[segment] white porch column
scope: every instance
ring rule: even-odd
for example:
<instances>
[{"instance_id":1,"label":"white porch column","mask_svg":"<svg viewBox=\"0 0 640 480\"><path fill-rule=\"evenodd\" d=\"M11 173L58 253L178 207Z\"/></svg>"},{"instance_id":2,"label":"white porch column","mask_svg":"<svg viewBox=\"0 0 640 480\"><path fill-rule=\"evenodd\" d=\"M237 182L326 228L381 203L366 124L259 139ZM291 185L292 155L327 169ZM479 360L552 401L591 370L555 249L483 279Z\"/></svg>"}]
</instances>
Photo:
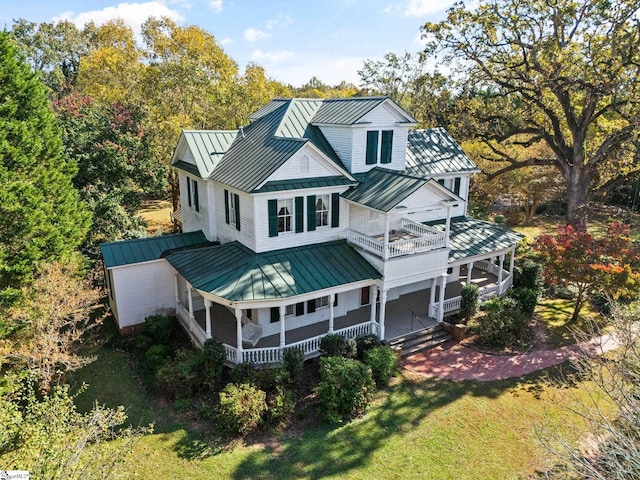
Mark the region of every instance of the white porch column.
<instances>
[{"instance_id":1,"label":"white porch column","mask_svg":"<svg viewBox=\"0 0 640 480\"><path fill-rule=\"evenodd\" d=\"M234 311L235 314L237 331L236 330L237 342L237 351L238 349L237 363L242 363L243 359L242 350L243 352L242 331L242 310L236 307Z\"/></svg>"},{"instance_id":2,"label":"white porch column","mask_svg":"<svg viewBox=\"0 0 640 480\"><path fill-rule=\"evenodd\" d=\"M499 257L499 261L498 280L498 294L502 293L501 289L501 285L503 277L503 269L505 257L505 253L502 253Z\"/></svg>"},{"instance_id":3,"label":"white porch column","mask_svg":"<svg viewBox=\"0 0 640 480\"><path fill-rule=\"evenodd\" d=\"M510 262L509 271L510 275L513 275L514 270L515 254L515 246L511 249L510 254Z\"/></svg>"},{"instance_id":4,"label":"white porch column","mask_svg":"<svg viewBox=\"0 0 640 480\"><path fill-rule=\"evenodd\" d=\"M389 257L389 235L390 221L390 217L388 213L387 212L385 219L384 243L384 247L383 256L384 260L387 260Z\"/></svg>"},{"instance_id":5,"label":"white porch column","mask_svg":"<svg viewBox=\"0 0 640 480\"><path fill-rule=\"evenodd\" d=\"M206 325L205 323L206 337L208 339L212 337L211 332L212 332L211 325L211 302L209 299L205 298L204 300L204 304L206 313Z\"/></svg>"},{"instance_id":6,"label":"white porch column","mask_svg":"<svg viewBox=\"0 0 640 480\"><path fill-rule=\"evenodd\" d=\"M192 289L191 285L187 283L188 294L188 298L189 318L189 331L193 331L194 314L193 310Z\"/></svg>"},{"instance_id":7,"label":"white porch column","mask_svg":"<svg viewBox=\"0 0 640 480\"><path fill-rule=\"evenodd\" d=\"M388 291L387 289L383 289L380 296L379 331L379 338L384 341L385 329L385 319L386 303Z\"/></svg>"},{"instance_id":8,"label":"white porch column","mask_svg":"<svg viewBox=\"0 0 640 480\"><path fill-rule=\"evenodd\" d=\"M277 308L279 308L280 333L280 348L284 348L285 344L286 344L285 331L286 331L285 326L285 314L286 310L285 306L281 305Z\"/></svg>"},{"instance_id":9,"label":"white porch column","mask_svg":"<svg viewBox=\"0 0 640 480\"><path fill-rule=\"evenodd\" d=\"M445 294L447 275L441 275L440 280L439 300L438 317L437 319L440 324L443 320L444 316L444 306Z\"/></svg>"},{"instance_id":10,"label":"white porch column","mask_svg":"<svg viewBox=\"0 0 640 480\"><path fill-rule=\"evenodd\" d=\"M370 316L370 322L373 329L376 324L376 320L377 292L377 285L370 285L370 307L371 311Z\"/></svg>"},{"instance_id":11,"label":"white porch column","mask_svg":"<svg viewBox=\"0 0 640 480\"><path fill-rule=\"evenodd\" d=\"M431 279L430 294L429 305L428 312L430 312L431 308L435 303L435 298L437 282L437 280L435 277Z\"/></svg>"},{"instance_id":12,"label":"white porch column","mask_svg":"<svg viewBox=\"0 0 640 480\"><path fill-rule=\"evenodd\" d=\"M451 217L451 213L452 207L448 204L446 208L447 210L447 214L445 227L446 239L446 248L450 248L450 231Z\"/></svg>"},{"instance_id":13,"label":"white porch column","mask_svg":"<svg viewBox=\"0 0 640 480\"><path fill-rule=\"evenodd\" d=\"M474 262L472 261L467 264L467 275L466 284L469 285L471 284L472 278L472 273Z\"/></svg>"},{"instance_id":14,"label":"white porch column","mask_svg":"<svg viewBox=\"0 0 640 480\"><path fill-rule=\"evenodd\" d=\"M334 328L334 311L335 293L333 293L329 295L329 328L328 332L333 334Z\"/></svg>"},{"instance_id":15,"label":"white porch column","mask_svg":"<svg viewBox=\"0 0 640 480\"><path fill-rule=\"evenodd\" d=\"M178 305L180 304L179 291L179 286L178 273L174 274L174 292L175 296L176 310L178 309Z\"/></svg>"}]
</instances>

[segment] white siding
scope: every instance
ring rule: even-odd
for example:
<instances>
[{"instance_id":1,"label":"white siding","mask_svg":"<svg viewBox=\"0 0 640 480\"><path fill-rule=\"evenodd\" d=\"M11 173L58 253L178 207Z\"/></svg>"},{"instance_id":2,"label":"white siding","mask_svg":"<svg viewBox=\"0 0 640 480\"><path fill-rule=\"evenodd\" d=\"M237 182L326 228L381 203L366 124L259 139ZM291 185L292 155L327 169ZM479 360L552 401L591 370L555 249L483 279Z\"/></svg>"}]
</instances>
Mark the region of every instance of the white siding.
<instances>
[{"instance_id":1,"label":"white siding","mask_svg":"<svg viewBox=\"0 0 640 480\"><path fill-rule=\"evenodd\" d=\"M353 151L353 136L351 127L329 126L323 126L319 128L347 169L349 171L351 171L351 162Z\"/></svg>"},{"instance_id":2,"label":"white siding","mask_svg":"<svg viewBox=\"0 0 640 480\"><path fill-rule=\"evenodd\" d=\"M366 172L377 166L394 170L405 170L405 156L408 133L408 127L403 126L387 125L372 125L353 127L353 146L351 167L351 173L359 173ZM393 130L392 157L391 163L387 164L380 164L380 163L369 165L365 164L366 148L366 132L372 130ZM381 134L378 141L381 142Z\"/></svg>"},{"instance_id":3,"label":"white siding","mask_svg":"<svg viewBox=\"0 0 640 480\"><path fill-rule=\"evenodd\" d=\"M255 252L261 252L310 244L325 242L345 237L345 230L348 226L349 216L349 204L344 200L340 198L340 214L339 227L331 228L329 219L329 226L318 228L313 231L307 231L306 196L326 194L330 195L335 192L340 193L346 191L345 186L337 191L335 186L310 190L295 190L254 195L255 221ZM268 199L292 199L297 196L304 196L304 232L297 233L293 232L281 233L275 237L269 237L268 212Z\"/></svg>"},{"instance_id":4,"label":"white siding","mask_svg":"<svg viewBox=\"0 0 640 480\"><path fill-rule=\"evenodd\" d=\"M218 240L222 243L227 243L233 241L238 241L255 251L255 243L254 200L253 196L240 191L231 189L220 184L215 183L214 190L215 216L217 221ZM229 194L239 194L240 221L240 231L233 225L226 223L224 189L229 190ZM265 208L265 219L266 217L266 206Z\"/></svg>"},{"instance_id":5,"label":"white siding","mask_svg":"<svg viewBox=\"0 0 640 480\"><path fill-rule=\"evenodd\" d=\"M179 172L180 201L182 213L182 222L183 232L189 232L202 230L208 240L213 241L217 237L216 233L215 222L213 222L214 213L210 199L211 192L212 188L210 182L206 182L201 179ZM198 188L198 196L199 212L193 206L189 206L187 182L187 177L197 182Z\"/></svg>"},{"instance_id":6,"label":"white siding","mask_svg":"<svg viewBox=\"0 0 640 480\"><path fill-rule=\"evenodd\" d=\"M155 314L165 314L175 309L175 289L174 270L165 259L155 261L135 264L110 269L112 273L114 299L117 304L117 320L119 329L143 323L146 317Z\"/></svg>"},{"instance_id":7,"label":"white siding","mask_svg":"<svg viewBox=\"0 0 640 480\"><path fill-rule=\"evenodd\" d=\"M298 152L293 156L275 172L269 177L267 181L285 180L305 178L310 178L331 176L342 175L342 173L331 160L321 157L314 149L307 147ZM307 156L308 164L308 172L300 171L300 162L301 158Z\"/></svg>"},{"instance_id":8,"label":"white siding","mask_svg":"<svg viewBox=\"0 0 640 480\"><path fill-rule=\"evenodd\" d=\"M392 125L398 122L403 122L407 119L397 113L394 113L389 106L383 104L378 106L369 112L360 119L358 123L368 123L374 125Z\"/></svg>"}]
</instances>

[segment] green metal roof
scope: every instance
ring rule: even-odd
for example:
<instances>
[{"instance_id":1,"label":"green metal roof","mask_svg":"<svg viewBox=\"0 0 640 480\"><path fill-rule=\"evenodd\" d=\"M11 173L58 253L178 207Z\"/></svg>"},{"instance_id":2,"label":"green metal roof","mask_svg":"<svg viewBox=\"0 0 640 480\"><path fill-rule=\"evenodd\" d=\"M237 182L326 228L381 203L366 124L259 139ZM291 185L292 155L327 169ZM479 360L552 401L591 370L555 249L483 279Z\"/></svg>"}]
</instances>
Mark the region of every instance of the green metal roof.
<instances>
[{"instance_id":1,"label":"green metal roof","mask_svg":"<svg viewBox=\"0 0 640 480\"><path fill-rule=\"evenodd\" d=\"M297 99L295 98L288 101L288 107L275 134L277 136L293 138L303 138L311 120L324 101L320 99Z\"/></svg>"},{"instance_id":2,"label":"green metal roof","mask_svg":"<svg viewBox=\"0 0 640 480\"><path fill-rule=\"evenodd\" d=\"M172 253L166 257L170 264L190 283L197 289L236 302L287 298L370 279L380 278L381 274L343 240L260 253L255 253L238 242L233 242L222 245Z\"/></svg>"},{"instance_id":3,"label":"green metal roof","mask_svg":"<svg viewBox=\"0 0 640 480\"><path fill-rule=\"evenodd\" d=\"M356 183L342 176L329 176L327 177L321 177L297 179L274 181L268 182L255 192L259 193L301 189L334 186L341 186L352 185Z\"/></svg>"},{"instance_id":4,"label":"green metal roof","mask_svg":"<svg viewBox=\"0 0 640 480\"><path fill-rule=\"evenodd\" d=\"M406 156L406 172L415 176L427 177L450 173L478 171L477 167L473 162L462 150L443 127L423 130L410 130L408 136L408 146Z\"/></svg>"},{"instance_id":5,"label":"green metal roof","mask_svg":"<svg viewBox=\"0 0 640 480\"><path fill-rule=\"evenodd\" d=\"M324 100L317 112L313 117L311 123L317 125L352 125L358 122L364 116L372 110L383 103L387 102L395 105L405 118L407 123L416 123L416 121L390 99L385 96L380 97L363 97L341 98L328 99Z\"/></svg>"},{"instance_id":6,"label":"green metal roof","mask_svg":"<svg viewBox=\"0 0 640 480\"><path fill-rule=\"evenodd\" d=\"M198 171L198 175L202 178L208 178L232 143L238 132L234 130L183 130L182 135L188 146L193 156ZM179 161L183 159L175 159Z\"/></svg>"},{"instance_id":7,"label":"green metal roof","mask_svg":"<svg viewBox=\"0 0 640 480\"><path fill-rule=\"evenodd\" d=\"M211 245L201 231L186 233L176 234L145 238L104 243L100 245L105 265L108 268L137 263L160 259L164 253L171 250L200 245Z\"/></svg>"},{"instance_id":8,"label":"green metal roof","mask_svg":"<svg viewBox=\"0 0 640 480\"><path fill-rule=\"evenodd\" d=\"M453 217L450 224L450 246L449 263L464 259L489 254L493 252L510 248L520 242L525 236L494 223L463 217ZM445 220L425 223L445 232Z\"/></svg>"},{"instance_id":9,"label":"green metal roof","mask_svg":"<svg viewBox=\"0 0 640 480\"><path fill-rule=\"evenodd\" d=\"M366 174L358 177L361 183L346 192L341 196L348 200L384 212L388 212L396 206L406 198L428 182L428 179L412 177L401 172L383 169L379 167L375 167Z\"/></svg>"},{"instance_id":10,"label":"green metal roof","mask_svg":"<svg viewBox=\"0 0 640 480\"><path fill-rule=\"evenodd\" d=\"M191 163L181 160L177 160L173 165L174 167L179 169L196 176L200 176L200 173L197 166Z\"/></svg>"}]
</instances>

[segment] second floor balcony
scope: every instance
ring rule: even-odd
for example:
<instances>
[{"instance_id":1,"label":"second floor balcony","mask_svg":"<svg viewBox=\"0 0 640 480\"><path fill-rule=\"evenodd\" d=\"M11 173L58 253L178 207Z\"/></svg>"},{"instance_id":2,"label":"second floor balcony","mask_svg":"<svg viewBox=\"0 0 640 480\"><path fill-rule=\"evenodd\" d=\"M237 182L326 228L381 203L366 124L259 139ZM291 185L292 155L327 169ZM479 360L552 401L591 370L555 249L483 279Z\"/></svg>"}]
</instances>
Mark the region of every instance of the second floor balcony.
<instances>
[{"instance_id":1,"label":"second floor balcony","mask_svg":"<svg viewBox=\"0 0 640 480\"><path fill-rule=\"evenodd\" d=\"M402 217L399 229L377 235L367 235L354 230L347 230L347 241L352 244L384 260L402 256L431 251L437 249L448 247L448 234L426 225Z\"/></svg>"}]
</instances>

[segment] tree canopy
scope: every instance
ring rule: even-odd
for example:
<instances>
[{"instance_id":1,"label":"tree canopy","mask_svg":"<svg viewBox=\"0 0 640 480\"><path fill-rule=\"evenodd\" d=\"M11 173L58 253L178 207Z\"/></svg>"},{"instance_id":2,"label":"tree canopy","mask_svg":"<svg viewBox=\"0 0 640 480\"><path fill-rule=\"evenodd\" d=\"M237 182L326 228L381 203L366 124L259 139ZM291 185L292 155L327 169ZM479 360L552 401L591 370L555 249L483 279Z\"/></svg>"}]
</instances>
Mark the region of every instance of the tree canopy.
<instances>
[{"instance_id":1,"label":"tree canopy","mask_svg":"<svg viewBox=\"0 0 640 480\"><path fill-rule=\"evenodd\" d=\"M448 13L447 20L423 25L423 36L427 41L425 58L436 58L450 65L461 86L481 93L473 96L467 106L473 113L475 135L485 143L491 152L485 158L504 163L492 176L527 166L552 165L560 171L567 184L568 222L579 229L586 226L590 186L609 172L636 168L630 149L638 135L640 116L640 4L633 0L489 0L471 10L458 3ZM522 147L527 149L541 143L548 147L550 154L541 156L532 153L524 158L512 155L512 147Z\"/></svg>"}]
</instances>

